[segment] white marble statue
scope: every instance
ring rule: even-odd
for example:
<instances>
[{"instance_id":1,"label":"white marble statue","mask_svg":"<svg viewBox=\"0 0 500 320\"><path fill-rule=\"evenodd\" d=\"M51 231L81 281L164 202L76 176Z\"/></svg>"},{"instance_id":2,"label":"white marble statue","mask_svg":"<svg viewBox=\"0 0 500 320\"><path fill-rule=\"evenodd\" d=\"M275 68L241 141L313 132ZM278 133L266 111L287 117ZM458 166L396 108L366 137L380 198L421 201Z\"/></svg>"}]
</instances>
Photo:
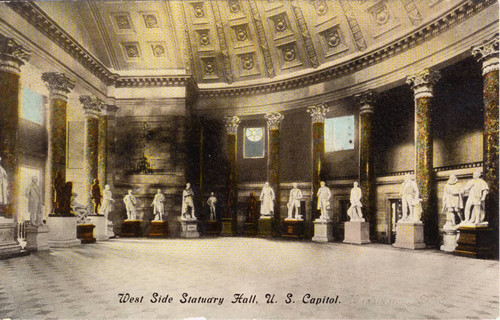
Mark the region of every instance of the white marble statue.
<instances>
[{"instance_id":1,"label":"white marble statue","mask_svg":"<svg viewBox=\"0 0 500 320\"><path fill-rule=\"evenodd\" d=\"M350 221L355 222L353 221L359 222L363 222L366 220L363 218L362 209L362 201L361 203L362 194L361 190L358 186L358 182L354 182L350 194L350 204L351 204L347 212L348 216L350 217Z\"/></svg>"},{"instance_id":2,"label":"white marble statue","mask_svg":"<svg viewBox=\"0 0 500 320\"><path fill-rule=\"evenodd\" d=\"M297 183L293 183L293 187L290 192L288 204L287 202L288 214L288 215L287 219L291 219L302 220L302 216L300 214L300 209L301 205L300 201L303 197L302 193L300 189L298 189L298 185Z\"/></svg>"},{"instance_id":3,"label":"white marble statue","mask_svg":"<svg viewBox=\"0 0 500 320\"><path fill-rule=\"evenodd\" d=\"M164 206L165 196L162 194L161 189L158 189L156 194L151 204L153 208L154 221L163 221L164 210Z\"/></svg>"},{"instance_id":4,"label":"white marble statue","mask_svg":"<svg viewBox=\"0 0 500 320\"><path fill-rule=\"evenodd\" d=\"M8 176L5 170L1 165L1 162L2 158L0 158L0 205L4 205L7 204L8 200Z\"/></svg>"},{"instance_id":5,"label":"white marble statue","mask_svg":"<svg viewBox=\"0 0 500 320\"><path fill-rule=\"evenodd\" d=\"M455 175L451 174L444 188L443 199L443 209L446 213L446 226L452 226L456 225L456 214L462 221L461 211L463 208L463 194L464 190Z\"/></svg>"},{"instance_id":6,"label":"white marble statue","mask_svg":"<svg viewBox=\"0 0 500 320\"><path fill-rule=\"evenodd\" d=\"M25 195L28 200L28 211L30 215L30 223L35 226L39 226L43 224L42 219L42 194L40 188L38 184L38 177L32 176L30 184L25 191Z\"/></svg>"},{"instance_id":7,"label":"white marble statue","mask_svg":"<svg viewBox=\"0 0 500 320\"><path fill-rule=\"evenodd\" d=\"M407 174L401 188L402 210L402 216L399 222L416 222L420 221L419 214L421 210L421 206L419 196L419 192L417 184L415 180L415 175L411 174Z\"/></svg>"},{"instance_id":8,"label":"white marble statue","mask_svg":"<svg viewBox=\"0 0 500 320\"><path fill-rule=\"evenodd\" d=\"M181 218L185 220L196 220L194 202L194 193L192 189L191 188L191 184L187 182L186 187L183 191L182 199L182 203Z\"/></svg>"},{"instance_id":9,"label":"white marble statue","mask_svg":"<svg viewBox=\"0 0 500 320\"><path fill-rule=\"evenodd\" d=\"M128 194L124 196L123 200L125 204L125 206L127 213L127 219L130 220L135 220L137 219L137 215L136 206L137 202L136 197L132 194L132 190L128 190Z\"/></svg>"},{"instance_id":10,"label":"white marble statue","mask_svg":"<svg viewBox=\"0 0 500 320\"><path fill-rule=\"evenodd\" d=\"M94 206L90 205L87 207L76 200L78 196L79 195L75 192L72 193L71 202L71 206L72 210L76 213L77 219L77 224L82 224L89 223L91 219L87 217L93 212L93 207Z\"/></svg>"},{"instance_id":11,"label":"white marble statue","mask_svg":"<svg viewBox=\"0 0 500 320\"><path fill-rule=\"evenodd\" d=\"M214 192L212 192L211 191L210 196L207 200L207 205L209 206L210 214L209 220L211 221L215 221L216 219L216 207L217 199L214 194Z\"/></svg>"},{"instance_id":12,"label":"white marble statue","mask_svg":"<svg viewBox=\"0 0 500 320\"><path fill-rule=\"evenodd\" d=\"M113 203L116 201L112 198L112 193L109 185L105 185L105 188L103 192L102 204L100 208L100 214L104 215L107 222L108 219L108 215L112 210Z\"/></svg>"},{"instance_id":13,"label":"white marble statue","mask_svg":"<svg viewBox=\"0 0 500 320\"><path fill-rule=\"evenodd\" d=\"M467 183L464 189L465 192L468 193L468 198L465 206L464 213L465 216L462 224L468 224L475 225L480 224L487 225L488 223L484 221L485 217L485 203L486 197L489 191L488 183L479 177L481 176L481 170L476 170L473 174L473 179Z\"/></svg>"},{"instance_id":14,"label":"white marble statue","mask_svg":"<svg viewBox=\"0 0 500 320\"><path fill-rule=\"evenodd\" d=\"M261 206L261 210L260 211L261 217L269 217L273 216L274 210L274 206L275 194L273 190L270 186L268 182L267 181L264 185L260 195Z\"/></svg>"},{"instance_id":15,"label":"white marble statue","mask_svg":"<svg viewBox=\"0 0 500 320\"><path fill-rule=\"evenodd\" d=\"M330 204L331 192L329 188L325 185L325 182L321 181L320 184L320 188L318 189L317 196L317 209L320 210L321 214L319 218L319 220L323 221L327 221L330 220L329 214L328 212L330 209Z\"/></svg>"}]
</instances>

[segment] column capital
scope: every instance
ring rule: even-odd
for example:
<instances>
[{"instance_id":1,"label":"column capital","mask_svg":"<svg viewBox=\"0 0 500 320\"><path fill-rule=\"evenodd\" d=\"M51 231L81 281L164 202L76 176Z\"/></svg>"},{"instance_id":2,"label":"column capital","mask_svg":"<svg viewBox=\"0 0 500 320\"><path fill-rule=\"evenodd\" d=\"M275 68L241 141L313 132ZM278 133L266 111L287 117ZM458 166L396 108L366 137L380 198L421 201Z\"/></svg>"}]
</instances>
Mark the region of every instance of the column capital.
<instances>
[{"instance_id":1,"label":"column capital","mask_svg":"<svg viewBox=\"0 0 500 320\"><path fill-rule=\"evenodd\" d=\"M15 39L0 34L0 71L4 71L11 72L16 74L20 74L20 67L24 64L23 60L28 61L31 56L31 52L18 43Z\"/></svg>"},{"instance_id":2,"label":"column capital","mask_svg":"<svg viewBox=\"0 0 500 320\"><path fill-rule=\"evenodd\" d=\"M229 134L237 134L237 130L239 125L241 121L238 116L234 116L230 117L224 117L224 120L228 135Z\"/></svg>"},{"instance_id":3,"label":"column capital","mask_svg":"<svg viewBox=\"0 0 500 320\"><path fill-rule=\"evenodd\" d=\"M268 126L269 130L279 130L280 123L281 121L284 117L281 113L277 112L272 112L274 113L269 113L264 116L267 121Z\"/></svg>"},{"instance_id":4,"label":"column capital","mask_svg":"<svg viewBox=\"0 0 500 320\"><path fill-rule=\"evenodd\" d=\"M101 113L104 116L115 116L118 109L119 108L114 105L110 104L104 104L102 108Z\"/></svg>"},{"instance_id":5,"label":"column capital","mask_svg":"<svg viewBox=\"0 0 500 320\"><path fill-rule=\"evenodd\" d=\"M96 97L92 97L87 95L83 96L80 96L80 102L82 103L85 114L85 116L90 117L97 118L100 114L101 110L102 110L104 105L102 100Z\"/></svg>"},{"instance_id":6,"label":"column capital","mask_svg":"<svg viewBox=\"0 0 500 320\"><path fill-rule=\"evenodd\" d=\"M51 96L61 99L66 101L68 97L69 92L75 87L75 81L67 77L64 73L56 72L44 72L41 78L46 84L50 92Z\"/></svg>"},{"instance_id":7,"label":"column capital","mask_svg":"<svg viewBox=\"0 0 500 320\"><path fill-rule=\"evenodd\" d=\"M328 110L328 106L327 108L325 104L318 104L320 105L310 106L307 108L307 112L311 115L313 124L314 123L324 123L326 117L326 113Z\"/></svg>"},{"instance_id":8,"label":"column capital","mask_svg":"<svg viewBox=\"0 0 500 320\"><path fill-rule=\"evenodd\" d=\"M499 52L499 35L497 32L491 39L485 40L482 44L472 47L472 55L477 58L478 62L482 62L482 66L483 74L484 75L488 73L499 69L499 56L498 58Z\"/></svg>"},{"instance_id":9,"label":"column capital","mask_svg":"<svg viewBox=\"0 0 500 320\"><path fill-rule=\"evenodd\" d=\"M415 99L427 97L433 97L433 87L436 82L440 79L440 72L429 69L425 69L413 75L407 76L406 83L410 85L414 92L414 97Z\"/></svg>"},{"instance_id":10,"label":"column capital","mask_svg":"<svg viewBox=\"0 0 500 320\"><path fill-rule=\"evenodd\" d=\"M355 95L354 97L360 109L360 114L369 113L373 113L374 108L374 104L376 100L377 96L377 92L373 90L369 90Z\"/></svg>"}]
</instances>

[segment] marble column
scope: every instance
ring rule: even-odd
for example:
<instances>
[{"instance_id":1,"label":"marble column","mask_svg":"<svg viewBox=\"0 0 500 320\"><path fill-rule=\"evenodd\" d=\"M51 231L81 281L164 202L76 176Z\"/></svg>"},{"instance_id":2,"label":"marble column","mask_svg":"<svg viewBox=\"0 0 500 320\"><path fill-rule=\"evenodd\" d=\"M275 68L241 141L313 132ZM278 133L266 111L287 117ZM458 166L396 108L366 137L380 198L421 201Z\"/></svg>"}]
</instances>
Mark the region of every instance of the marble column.
<instances>
[{"instance_id":1,"label":"marble column","mask_svg":"<svg viewBox=\"0 0 500 320\"><path fill-rule=\"evenodd\" d=\"M375 227L376 223L375 210L375 196L376 192L375 187L374 175L373 154L372 156L373 116L374 104L376 97L376 93L371 90L362 93L355 96L356 101L360 109L359 110L359 181L362 192L363 207L363 211L366 221L370 223L371 230L370 228L371 237L375 235Z\"/></svg>"},{"instance_id":2,"label":"marble column","mask_svg":"<svg viewBox=\"0 0 500 320\"><path fill-rule=\"evenodd\" d=\"M231 219L231 234L235 235L237 230L237 209L238 187L237 164L237 135L238 127L241 121L237 116L223 118L224 119L227 131L227 155L229 163L229 169L226 188L227 192L226 200L227 202L226 213L224 219ZM226 226L228 224L224 224L222 233L227 235L229 233Z\"/></svg>"},{"instance_id":3,"label":"marble column","mask_svg":"<svg viewBox=\"0 0 500 320\"><path fill-rule=\"evenodd\" d=\"M45 200L46 212L50 214L53 213L54 196L53 187L53 182L56 174L60 174L64 182L66 179L66 169L67 115L67 107L68 95L75 85L75 82L67 77L64 73L54 72L47 72L42 74L42 79L46 84L50 93L50 99L47 122L48 138L48 150L45 174Z\"/></svg>"},{"instance_id":4,"label":"marble column","mask_svg":"<svg viewBox=\"0 0 500 320\"><path fill-rule=\"evenodd\" d=\"M103 108L103 101L99 98L87 96L81 96L80 101L83 105L85 115L84 132L84 186L85 194L80 197L84 205L91 205L92 203L90 190L94 180L98 178L98 163L99 131L99 119L100 113Z\"/></svg>"},{"instance_id":5,"label":"marble column","mask_svg":"<svg viewBox=\"0 0 500 320\"><path fill-rule=\"evenodd\" d=\"M18 139L20 111L20 68L24 63L30 59L30 52L20 45L16 40L4 36L0 34L0 159L0 165L5 171L4 175L0 184L7 184L6 189L2 188L0 198L0 257L6 257L17 254L22 250L16 239L17 207L17 202L20 195L19 154L19 144Z\"/></svg>"},{"instance_id":6,"label":"marble column","mask_svg":"<svg viewBox=\"0 0 500 320\"><path fill-rule=\"evenodd\" d=\"M432 126L431 113L432 107L431 102L433 95L433 88L435 84L440 78L439 72L429 69L425 69L415 74L407 77L407 84L411 85L414 93L415 109L415 123L414 127L415 133L414 141L415 149L415 174L422 206L422 215L421 220L424 224L424 240L427 245L437 245L439 241L438 224L438 216L434 188L433 155L433 147Z\"/></svg>"},{"instance_id":7,"label":"marble column","mask_svg":"<svg viewBox=\"0 0 500 320\"><path fill-rule=\"evenodd\" d=\"M306 216L306 237L313 236L313 220L319 216L317 208L317 200L316 195L319 189L322 178L322 167L324 163L325 155L324 128L324 122L328 108L323 104L308 107L307 112L312 116L312 202L311 200L312 205L311 216Z\"/></svg>"},{"instance_id":8,"label":"marble column","mask_svg":"<svg viewBox=\"0 0 500 320\"><path fill-rule=\"evenodd\" d=\"M275 112L264 115L267 121L269 142L268 150L267 173L267 180L275 193L274 218L276 222L275 225L275 235L280 233L280 183L280 123L284 117L280 112Z\"/></svg>"},{"instance_id":9,"label":"marble column","mask_svg":"<svg viewBox=\"0 0 500 320\"><path fill-rule=\"evenodd\" d=\"M98 129L98 177L100 184L101 190L104 190L105 185L109 184L108 179L108 170L110 166L111 162L109 159L110 151L110 141L112 137L114 141L114 132L109 133L110 122L114 121L109 119L115 117L118 108L113 105L107 104L104 105L101 113L101 117L99 118Z\"/></svg>"}]
</instances>

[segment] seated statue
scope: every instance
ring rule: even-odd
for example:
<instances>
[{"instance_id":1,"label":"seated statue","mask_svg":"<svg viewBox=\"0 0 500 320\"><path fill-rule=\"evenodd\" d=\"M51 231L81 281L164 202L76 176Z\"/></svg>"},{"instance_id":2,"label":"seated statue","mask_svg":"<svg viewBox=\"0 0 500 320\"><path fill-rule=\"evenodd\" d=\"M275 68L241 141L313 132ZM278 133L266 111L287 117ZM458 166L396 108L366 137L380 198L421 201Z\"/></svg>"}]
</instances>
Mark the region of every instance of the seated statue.
<instances>
[{"instance_id":1,"label":"seated statue","mask_svg":"<svg viewBox=\"0 0 500 320\"><path fill-rule=\"evenodd\" d=\"M87 206L87 207L77 201L78 194L75 192L76 193L72 193L71 206L74 212L76 213L77 217L77 224L82 224L89 223L91 219L87 217L91 214L93 210L93 206L91 205Z\"/></svg>"}]
</instances>

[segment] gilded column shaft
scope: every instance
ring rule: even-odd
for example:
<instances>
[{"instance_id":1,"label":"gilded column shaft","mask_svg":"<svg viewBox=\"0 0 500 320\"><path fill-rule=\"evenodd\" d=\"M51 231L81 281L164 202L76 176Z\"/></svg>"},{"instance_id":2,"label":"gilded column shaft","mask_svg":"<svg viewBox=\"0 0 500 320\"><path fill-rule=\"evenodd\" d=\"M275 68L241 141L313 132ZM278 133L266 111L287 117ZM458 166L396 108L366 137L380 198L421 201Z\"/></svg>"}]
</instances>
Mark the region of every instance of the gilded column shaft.
<instances>
[{"instance_id":1,"label":"gilded column shaft","mask_svg":"<svg viewBox=\"0 0 500 320\"><path fill-rule=\"evenodd\" d=\"M231 219L232 233L236 235L237 223L237 210L238 188L237 161L237 131L240 121L240 119L236 116L231 117L227 117L224 119L227 131L227 154L229 165L227 177L227 193L226 197L227 201L225 219Z\"/></svg>"},{"instance_id":2,"label":"gilded column shaft","mask_svg":"<svg viewBox=\"0 0 500 320\"><path fill-rule=\"evenodd\" d=\"M275 200L274 217L276 221L280 222L280 129L280 124L284 117L281 113L276 112L267 114L265 116L268 126L268 134L269 140L267 170L267 179L275 194ZM275 232L279 234L279 224L277 222Z\"/></svg>"},{"instance_id":3,"label":"gilded column shaft","mask_svg":"<svg viewBox=\"0 0 500 320\"><path fill-rule=\"evenodd\" d=\"M102 115L98 122L98 177L100 185L101 190L104 190L104 186L106 185L107 177L107 172L108 164L107 153L108 147L107 143L108 139L108 115Z\"/></svg>"}]
</instances>

